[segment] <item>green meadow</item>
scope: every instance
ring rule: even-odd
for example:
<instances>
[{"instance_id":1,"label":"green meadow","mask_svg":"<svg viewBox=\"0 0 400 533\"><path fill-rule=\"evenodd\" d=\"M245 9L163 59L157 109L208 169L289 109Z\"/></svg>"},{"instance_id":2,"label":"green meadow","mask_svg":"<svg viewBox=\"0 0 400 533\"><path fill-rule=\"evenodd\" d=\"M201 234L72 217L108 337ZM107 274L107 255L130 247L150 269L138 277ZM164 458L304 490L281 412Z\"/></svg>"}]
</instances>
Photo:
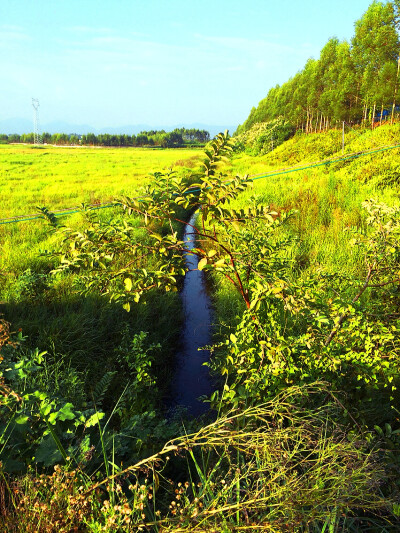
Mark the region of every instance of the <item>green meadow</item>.
<instances>
[{"instance_id":1,"label":"green meadow","mask_svg":"<svg viewBox=\"0 0 400 533\"><path fill-rule=\"evenodd\" d=\"M272 87L231 137L226 130L210 140L209 132L193 128L142 132L137 135L38 135L38 99L31 99L35 112L35 135L0 135L0 533L399 533L400 525L400 0L384 2L374 1L355 25L352 40L333 38L286 83ZM167 60L180 29L167 42L153 21L141 35L159 35L153 41L112 29L117 17L98 27L100 10L77 28L62 21L69 34L55 43L62 67L79 51L94 58L104 49L101 73L114 73L117 82L131 72L151 89L146 76L156 71L171 89L178 80L180 94L197 80L185 71L173 74L180 62ZM211 15L190 17L205 30L179 61L196 60L196 45L202 45L202 76L220 97L223 86L207 56L225 57L226 104L234 98L227 75L233 64L242 67L244 56L262 69L253 49L265 55L268 46L287 53L293 43L276 46L257 37L208 38L204 21L214 27L223 13L225 35L237 6L225 13L219 4ZM3 27L19 58L24 45L38 50L26 24ZM203 108L195 90L185 93L192 100L193 121ZM151 110L136 94L141 87L134 81L135 100L151 119ZM290 12L275 35L296 24ZM141 64L135 66L129 49L134 41ZM194 235L190 255L197 261L188 261L188 234ZM165 67L153 69L157 56ZM169 117L173 108L157 114ZM199 340L202 329L211 335ZM275 28L271 20L261 29ZM145 9L136 19L145 21Z\"/></svg>"},{"instance_id":2,"label":"green meadow","mask_svg":"<svg viewBox=\"0 0 400 533\"><path fill-rule=\"evenodd\" d=\"M0 219L35 212L35 206L44 205L51 210L60 210L84 203L104 203L121 194L132 194L149 179L149 172L165 171L171 168L193 167L200 158L201 152L191 149L174 149L166 150L139 148L112 148L62 147L22 145L0 145Z\"/></svg>"},{"instance_id":3,"label":"green meadow","mask_svg":"<svg viewBox=\"0 0 400 533\"><path fill-rule=\"evenodd\" d=\"M120 195L135 195L151 178L150 173L157 171L166 172L173 168L181 175L200 163L201 154L198 150L180 149L163 150L139 148L81 148L22 145L0 145L0 219L23 215L38 215L37 206L45 206L51 211L60 211L86 204L100 204L109 202ZM17 271L21 272L27 269L31 261L38 262L39 250L45 250L54 240L49 234L42 221L32 221L0 225L0 240L2 247L0 267L11 275Z\"/></svg>"},{"instance_id":4,"label":"green meadow","mask_svg":"<svg viewBox=\"0 0 400 533\"><path fill-rule=\"evenodd\" d=\"M400 123L385 125L373 131L369 128L347 128L345 136L345 145L342 149L342 130L336 129L316 134L306 135L299 133L265 155L252 155L251 150L236 153L224 169L227 176L241 175L255 178L251 186L232 203L233 207L240 209L252 204L269 206L278 213L292 212L292 217L282 232L291 236L293 242L287 252L293 260L293 279L304 276L319 269L329 273L344 272L351 277L364 270L364 256L352 243L354 236L351 230L355 228L365 228L366 212L362 205L366 200L374 199L390 206L398 206L399 192L398 178L400 174L400 148L395 146L400 143ZM215 302L221 317L226 315L227 321L233 320L237 310L235 303L237 297L223 278L217 282ZM355 159L350 156L362 152L372 152ZM318 164L333 159L332 163L325 165ZM380 149L391 146L395 148L387 150Z\"/></svg>"}]
</instances>

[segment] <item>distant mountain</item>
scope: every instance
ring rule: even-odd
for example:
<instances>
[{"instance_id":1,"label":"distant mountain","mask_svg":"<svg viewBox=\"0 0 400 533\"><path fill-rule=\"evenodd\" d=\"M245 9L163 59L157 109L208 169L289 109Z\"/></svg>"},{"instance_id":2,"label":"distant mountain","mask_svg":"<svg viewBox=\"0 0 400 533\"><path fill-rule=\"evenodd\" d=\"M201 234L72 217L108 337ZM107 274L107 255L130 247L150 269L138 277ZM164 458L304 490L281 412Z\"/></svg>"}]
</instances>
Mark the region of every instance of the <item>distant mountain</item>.
<instances>
[{"instance_id":1,"label":"distant mountain","mask_svg":"<svg viewBox=\"0 0 400 533\"><path fill-rule=\"evenodd\" d=\"M74 133L80 135L85 134L91 132L96 133L91 126L86 124L73 124L63 121L53 121L46 124L41 125L40 129L44 132L47 132L51 134L58 133L63 133L70 134Z\"/></svg>"},{"instance_id":2,"label":"distant mountain","mask_svg":"<svg viewBox=\"0 0 400 533\"><path fill-rule=\"evenodd\" d=\"M198 123L186 124L182 123L173 125L153 125L145 124L125 125L114 127L95 128L86 124L74 124L63 121L54 121L40 125L41 132L74 134L80 135L89 133L100 134L102 133L136 135L142 131L159 130L171 131L178 127L183 127L189 129L193 128L208 131L213 138L217 133L222 132L228 129L232 135L237 126L231 125L214 125ZM33 121L21 118L8 119L0 120L0 133L9 134L17 133L18 134L28 133L33 131Z\"/></svg>"},{"instance_id":3,"label":"distant mountain","mask_svg":"<svg viewBox=\"0 0 400 533\"><path fill-rule=\"evenodd\" d=\"M14 118L12 119L8 119L0 120L0 132L8 135L16 133L17 134L27 133L33 131L33 122L26 119L18 118Z\"/></svg>"}]
</instances>

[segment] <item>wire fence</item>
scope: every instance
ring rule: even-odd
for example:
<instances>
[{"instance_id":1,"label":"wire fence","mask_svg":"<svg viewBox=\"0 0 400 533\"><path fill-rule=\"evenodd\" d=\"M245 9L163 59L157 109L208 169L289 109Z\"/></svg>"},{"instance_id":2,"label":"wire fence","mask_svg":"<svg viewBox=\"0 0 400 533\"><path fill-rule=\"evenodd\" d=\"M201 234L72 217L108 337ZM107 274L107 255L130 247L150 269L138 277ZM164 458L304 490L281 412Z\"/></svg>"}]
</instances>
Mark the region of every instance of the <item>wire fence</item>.
<instances>
[{"instance_id":1,"label":"wire fence","mask_svg":"<svg viewBox=\"0 0 400 533\"><path fill-rule=\"evenodd\" d=\"M273 170L264 174L258 174L248 176L254 181L277 176L328 165L337 163L343 161L357 159L357 158L382 152L395 149L400 148L400 144L381 147L361 152L352 153L345 156L318 161L305 165L300 165ZM45 218L41 214L35 214L17 215L0 219L0 225L13 224L11 223L26 222ZM75 213L82 212L82 207L77 206L57 211L51 213L55 216L60 217L70 215ZM121 205L116 202L111 203L110 202L103 204L88 204L83 207L93 210L105 209ZM197 189L190 189L190 192L197 192ZM139 200L144 197L140 196L133 199Z\"/></svg>"}]
</instances>

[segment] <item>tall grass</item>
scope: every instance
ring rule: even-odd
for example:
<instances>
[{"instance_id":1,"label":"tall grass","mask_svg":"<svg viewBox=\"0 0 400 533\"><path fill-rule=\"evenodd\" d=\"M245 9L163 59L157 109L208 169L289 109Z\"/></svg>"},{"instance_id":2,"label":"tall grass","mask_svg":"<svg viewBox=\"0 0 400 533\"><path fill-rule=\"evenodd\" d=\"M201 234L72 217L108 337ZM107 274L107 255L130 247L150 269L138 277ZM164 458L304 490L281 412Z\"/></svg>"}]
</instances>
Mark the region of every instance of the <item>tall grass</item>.
<instances>
[{"instance_id":1,"label":"tall grass","mask_svg":"<svg viewBox=\"0 0 400 533\"><path fill-rule=\"evenodd\" d=\"M193 166L193 162L201 160L201 153L194 150L184 149L155 150L135 148L74 148L70 147L60 148L48 146L38 150L30 146L14 145L0 145L0 218L34 212L36 205L46 205L52 210L72 207L83 202L90 204L109 201L114 197L122 194L133 195L136 190L148 180L150 172L161 171L176 167L183 171L187 159L189 168Z\"/></svg>"},{"instance_id":2,"label":"tall grass","mask_svg":"<svg viewBox=\"0 0 400 533\"><path fill-rule=\"evenodd\" d=\"M3 476L3 489L11 500L3 508L1 520L3 531L18 531L18 527L27 532L71 531L78 526L84 531L172 531L176 532L237 531L303 532L342 531L394 531L397 524L393 511L393 502L384 497L385 488L393 482L378 460L378 450L371 450L365 435L356 431L349 432L336 421L343 416L341 403L321 382L308 387L291 387L268 403L240 411L231 411L195 432L171 440L158 452L123 470L117 467L104 478L93 479L81 469L70 470L57 466L54 473L33 478L30 474L11 483ZM313 397L326 398L318 408L310 409L310 401ZM174 470L174 480L169 478Z\"/></svg>"},{"instance_id":3,"label":"tall grass","mask_svg":"<svg viewBox=\"0 0 400 533\"><path fill-rule=\"evenodd\" d=\"M268 402L245 409L231 410L223 389L217 419L186 423L179 436L168 441L159 451L149 453L156 443L174 433L178 420L158 420L153 434L145 428L153 413L134 413L126 427L114 423L99 424L99 444L89 451L79 464L56 465L54 472L33 470L13 479L0 469L0 525L4 531L153 531L157 532L256 531L286 532L398 531L397 451L388 452L388 442L395 447L396 433L388 430L380 442L373 431L361 428L343 406L347 402L323 382L307 386L290 387ZM123 396L126 384L117 354L123 350L123 335L149 331L149 343L163 342L161 356L155 364L158 384L167 380L168 349L172 354L179 320L179 303L174 295L161 298L159 293L144 306L133 308L129 317L92 294L82 303L73 293L73 278L62 277L51 283L48 274L52 258L35 259L21 243L29 236L10 229L18 251L5 243L8 282L2 284L7 317L30 334L32 343L49 350L46 384L57 387L61 361L70 369L77 388L84 382L88 388L106 375L113 379L105 401L109 421L116 408L116 397ZM351 245L348 228L364 226L361 202L372 195L389 204L398 201L398 183L385 187L386 177L396 178L396 151L363 161L358 160L259 181L236 201L237 208L251 202L269 204L277 211L295 210L290 223L281 229L295 237L289 252L293 259L293 279L319 269L329 273L337 270L350 277L360 268L361 258ZM337 154L340 150L340 131L295 137L267 156L252 159L239 154L224 172L254 173ZM243 311L227 284L214 277L215 301L222 337ZM380 128L376 136L367 132L349 134L347 151L355 151L381 143L393 142L398 132L395 127ZM37 252L41 247L54 248L59 244L56 235L39 231L30 236ZM135 442L120 452L137 448L141 451L122 466L114 443ZM73 226L91 222L79 213L68 221ZM98 153L103 158L114 151L88 151L88 159ZM146 402L149 389L132 403ZM67 154L69 149L61 149L59 154Z\"/></svg>"},{"instance_id":4,"label":"tall grass","mask_svg":"<svg viewBox=\"0 0 400 533\"><path fill-rule=\"evenodd\" d=\"M255 203L271 205L277 212L292 210L296 211L291 223L292 232L298 237L298 249L295 253L304 259L315 268L322 264L326 269L343 269L349 273L359 268L357 253L349 244L351 237L347 230L353 227L362 227L363 219L362 202L370 198L378 198L389 206L397 202L400 189L400 178L396 181L396 170L399 166L398 162L399 148L389 151L323 167L306 169L297 172L269 177L255 181L253 188L241 195L235 205L243 207L254 198ZM339 131L333 130L325 133L306 135L298 135L280 146L271 153L265 156L251 158L245 155L240 155L233 159L229 172L238 173L246 169L246 174L263 173L282 166L282 162L289 165L304 164L323 158L336 157L341 155ZM368 130L359 132L351 131L348 135L346 152L353 153L379 146L394 144L399 140L400 124L382 126L373 131ZM384 186L389 175L393 179L389 187Z\"/></svg>"}]
</instances>

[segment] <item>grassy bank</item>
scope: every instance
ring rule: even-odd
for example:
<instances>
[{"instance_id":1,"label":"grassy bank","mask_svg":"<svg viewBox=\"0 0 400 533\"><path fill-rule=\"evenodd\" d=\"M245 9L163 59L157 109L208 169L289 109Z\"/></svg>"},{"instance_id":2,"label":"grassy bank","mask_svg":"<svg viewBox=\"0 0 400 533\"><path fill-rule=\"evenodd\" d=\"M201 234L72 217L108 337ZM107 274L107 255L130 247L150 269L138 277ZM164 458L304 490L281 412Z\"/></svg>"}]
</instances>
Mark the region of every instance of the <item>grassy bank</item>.
<instances>
[{"instance_id":1,"label":"grassy bank","mask_svg":"<svg viewBox=\"0 0 400 533\"><path fill-rule=\"evenodd\" d=\"M272 173L277 175L258 179L231 205L236 208L244 208L252 204L268 205L279 214L292 211L293 215L285 229L294 239L288 252L293 260L292 268L294 277L322 268L327 272L342 272L352 276L363 269L363 257L358 248L352 245L353 238L352 229L365 227L366 213L362 206L363 202L372 198L390 206L398 204L400 185L399 148L312 168L312 164L324 160L345 158L352 154L398 144L400 140L400 124L382 126L374 130L352 130L347 133L344 154L342 150L342 132L338 130L308 135L299 133L267 155L259 156L250 156L244 153L236 154L225 171L229 175L260 175ZM222 308L232 309L224 283L218 283L221 293ZM307 168L295 172L285 173L285 169L293 169L298 166Z\"/></svg>"}]
</instances>

